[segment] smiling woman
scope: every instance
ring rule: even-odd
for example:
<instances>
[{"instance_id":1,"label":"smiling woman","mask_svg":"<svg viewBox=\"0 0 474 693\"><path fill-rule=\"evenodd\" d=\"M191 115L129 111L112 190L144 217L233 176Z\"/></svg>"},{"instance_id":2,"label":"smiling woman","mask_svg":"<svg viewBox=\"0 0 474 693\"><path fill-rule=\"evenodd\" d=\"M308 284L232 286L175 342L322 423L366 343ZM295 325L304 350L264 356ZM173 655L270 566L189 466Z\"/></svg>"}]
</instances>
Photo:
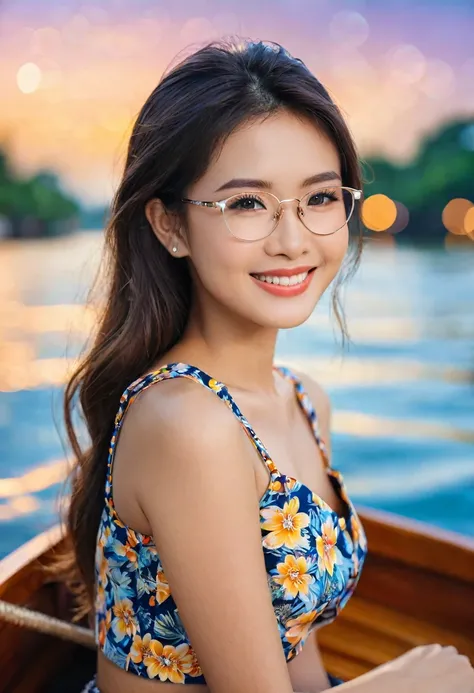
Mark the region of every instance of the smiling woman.
<instances>
[{"instance_id":1,"label":"smiling woman","mask_svg":"<svg viewBox=\"0 0 474 693\"><path fill-rule=\"evenodd\" d=\"M142 108L132 131L124 174L116 194L106 236L107 303L93 345L66 387L66 424L77 462L73 471L68 525L73 547L69 565L78 584L83 611L94 617L99 670L87 690L104 693L170 693L181 683L191 693L293 693L320 693L334 684L323 666L316 631L334 620L356 589L368 553L365 533L342 478L330 459L330 401L320 386L307 376L273 364L277 331L305 323L328 286L334 285L334 310L344 332L337 291L346 273L356 267L361 248L357 203L362 197L360 169L354 143L339 111L318 79L278 44L244 42L209 45L186 58L162 79ZM373 674L341 685L365 693L421 690L459 692L472 689L473 670L454 650L434 646L381 668ZM77 395L92 443L82 450L72 420Z\"/></svg>"}]
</instances>

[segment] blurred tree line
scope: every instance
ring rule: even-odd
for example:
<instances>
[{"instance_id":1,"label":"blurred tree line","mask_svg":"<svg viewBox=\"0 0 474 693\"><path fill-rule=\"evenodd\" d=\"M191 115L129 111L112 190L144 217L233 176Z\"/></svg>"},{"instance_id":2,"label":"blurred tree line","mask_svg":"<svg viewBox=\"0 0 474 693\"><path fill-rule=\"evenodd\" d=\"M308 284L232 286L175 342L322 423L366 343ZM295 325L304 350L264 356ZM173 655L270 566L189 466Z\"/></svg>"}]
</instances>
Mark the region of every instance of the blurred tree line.
<instances>
[{"instance_id":1,"label":"blurred tree line","mask_svg":"<svg viewBox=\"0 0 474 693\"><path fill-rule=\"evenodd\" d=\"M452 198L465 198L474 203L474 120L458 120L444 126L421 141L417 155L407 164L401 165L380 157L371 157L363 161L365 196L381 193L406 206L409 212L409 222L407 227L397 235L397 242L440 244L446 236L446 230L442 222L442 211ZM71 232L79 228L103 228L109 211L107 207L96 207L87 209L61 191L58 177L52 172L40 172L28 179L20 179L13 174L9 166L6 154L0 150L0 237L3 223L3 234L15 237L32 236L48 236Z\"/></svg>"},{"instance_id":2,"label":"blurred tree line","mask_svg":"<svg viewBox=\"0 0 474 693\"><path fill-rule=\"evenodd\" d=\"M461 120L447 124L422 140L417 155L406 165L398 165L382 158L375 157L365 160L363 168L367 182L364 186L365 197L382 192L396 202L401 202L407 207L410 216L408 226L396 236L398 242L417 242L438 244L445 238L446 230L442 222L442 212L449 201L455 198L466 198L474 204L474 120Z\"/></svg>"},{"instance_id":3,"label":"blurred tree line","mask_svg":"<svg viewBox=\"0 0 474 693\"><path fill-rule=\"evenodd\" d=\"M29 178L20 178L15 175L4 152L0 150L0 235L15 237L50 236L71 232L77 228L80 205L74 200L61 191L58 177L54 173L47 171L42 171Z\"/></svg>"}]
</instances>

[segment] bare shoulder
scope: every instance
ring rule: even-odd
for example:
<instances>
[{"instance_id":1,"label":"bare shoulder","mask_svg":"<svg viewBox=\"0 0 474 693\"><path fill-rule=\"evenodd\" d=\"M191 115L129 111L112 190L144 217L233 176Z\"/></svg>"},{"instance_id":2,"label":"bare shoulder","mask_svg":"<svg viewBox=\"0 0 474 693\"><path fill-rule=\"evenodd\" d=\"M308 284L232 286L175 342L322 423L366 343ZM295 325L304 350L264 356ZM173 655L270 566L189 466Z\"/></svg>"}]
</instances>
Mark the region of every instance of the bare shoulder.
<instances>
[{"instance_id":1,"label":"bare shoulder","mask_svg":"<svg viewBox=\"0 0 474 693\"><path fill-rule=\"evenodd\" d=\"M233 417L225 403L211 390L187 377L172 377L152 385L140 393L128 414L128 427L138 432L160 437L163 442L185 428L188 435L197 429L204 435L207 430L213 429L214 435L219 435L221 426L236 428L232 424Z\"/></svg>"},{"instance_id":2,"label":"bare shoulder","mask_svg":"<svg viewBox=\"0 0 474 693\"><path fill-rule=\"evenodd\" d=\"M216 455L208 455L210 451L220 450L222 455L226 446L237 446L238 450L246 441L239 422L225 402L209 389L185 377L175 377L153 384L139 394L127 414L127 421L122 434L133 446L135 460L138 467L151 463L150 473L155 474L157 467L162 474L167 460L173 460L173 465L191 464L191 459L198 456L210 460L217 459Z\"/></svg>"}]
</instances>

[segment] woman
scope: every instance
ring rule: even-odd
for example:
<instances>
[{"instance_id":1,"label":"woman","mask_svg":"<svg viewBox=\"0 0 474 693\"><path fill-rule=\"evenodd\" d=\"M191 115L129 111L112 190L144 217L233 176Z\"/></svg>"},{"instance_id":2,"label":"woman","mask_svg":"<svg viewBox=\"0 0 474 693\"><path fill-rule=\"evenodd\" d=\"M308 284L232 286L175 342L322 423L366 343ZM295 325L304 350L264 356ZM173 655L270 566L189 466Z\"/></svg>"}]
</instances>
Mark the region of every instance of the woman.
<instances>
[{"instance_id":1,"label":"woman","mask_svg":"<svg viewBox=\"0 0 474 693\"><path fill-rule=\"evenodd\" d=\"M337 684L324 670L316 639L317 628L333 620L355 589L366 555L366 539L341 477L330 462L328 397L319 385L304 375L273 366L277 330L303 324L333 280L336 290L349 263L349 223L357 222L361 192L360 166L348 128L324 87L303 64L274 43L211 44L192 55L167 74L143 106L132 133L123 178L118 189L106 235L110 281L106 305L94 345L66 389L66 416L69 434L79 462L74 473L69 526L84 587L83 606L94 605L98 646L98 674L87 690L105 693L168 693L183 683L189 692L317 693ZM454 649L434 646L417 650L342 687L366 692L400 690L460 693L472 689L472 668ZM93 444L81 453L72 424L72 407L77 393ZM355 243L354 269L360 253L360 233ZM343 330L336 293L333 304Z\"/></svg>"}]
</instances>

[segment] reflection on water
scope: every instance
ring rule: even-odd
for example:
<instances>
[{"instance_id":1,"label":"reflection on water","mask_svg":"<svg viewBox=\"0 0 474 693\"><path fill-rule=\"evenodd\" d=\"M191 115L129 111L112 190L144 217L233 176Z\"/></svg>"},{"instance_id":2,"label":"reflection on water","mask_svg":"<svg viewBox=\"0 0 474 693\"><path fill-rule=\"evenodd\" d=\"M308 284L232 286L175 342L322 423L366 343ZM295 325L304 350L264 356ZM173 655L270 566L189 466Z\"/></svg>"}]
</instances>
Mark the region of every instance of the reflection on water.
<instances>
[{"instance_id":1,"label":"reflection on water","mask_svg":"<svg viewBox=\"0 0 474 693\"><path fill-rule=\"evenodd\" d=\"M343 355L334 339L334 328L329 317L329 301L325 298L313 316L302 327L281 333L276 360L314 375L329 391L333 402L333 463L343 470L354 500L421 519L455 531L474 535L474 371L474 265L471 254L418 251L406 249L367 247L359 274L346 291L345 304L353 344ZM94 323L94 313L83 308L101 251L101 235L87 233L63 239L0 244L0 522L9 532L1 532L0 557L51 524L56 520L57 495L66 471L66 461L60 438L62 434L62 385Z\"/></svg>"}]
</instances>

